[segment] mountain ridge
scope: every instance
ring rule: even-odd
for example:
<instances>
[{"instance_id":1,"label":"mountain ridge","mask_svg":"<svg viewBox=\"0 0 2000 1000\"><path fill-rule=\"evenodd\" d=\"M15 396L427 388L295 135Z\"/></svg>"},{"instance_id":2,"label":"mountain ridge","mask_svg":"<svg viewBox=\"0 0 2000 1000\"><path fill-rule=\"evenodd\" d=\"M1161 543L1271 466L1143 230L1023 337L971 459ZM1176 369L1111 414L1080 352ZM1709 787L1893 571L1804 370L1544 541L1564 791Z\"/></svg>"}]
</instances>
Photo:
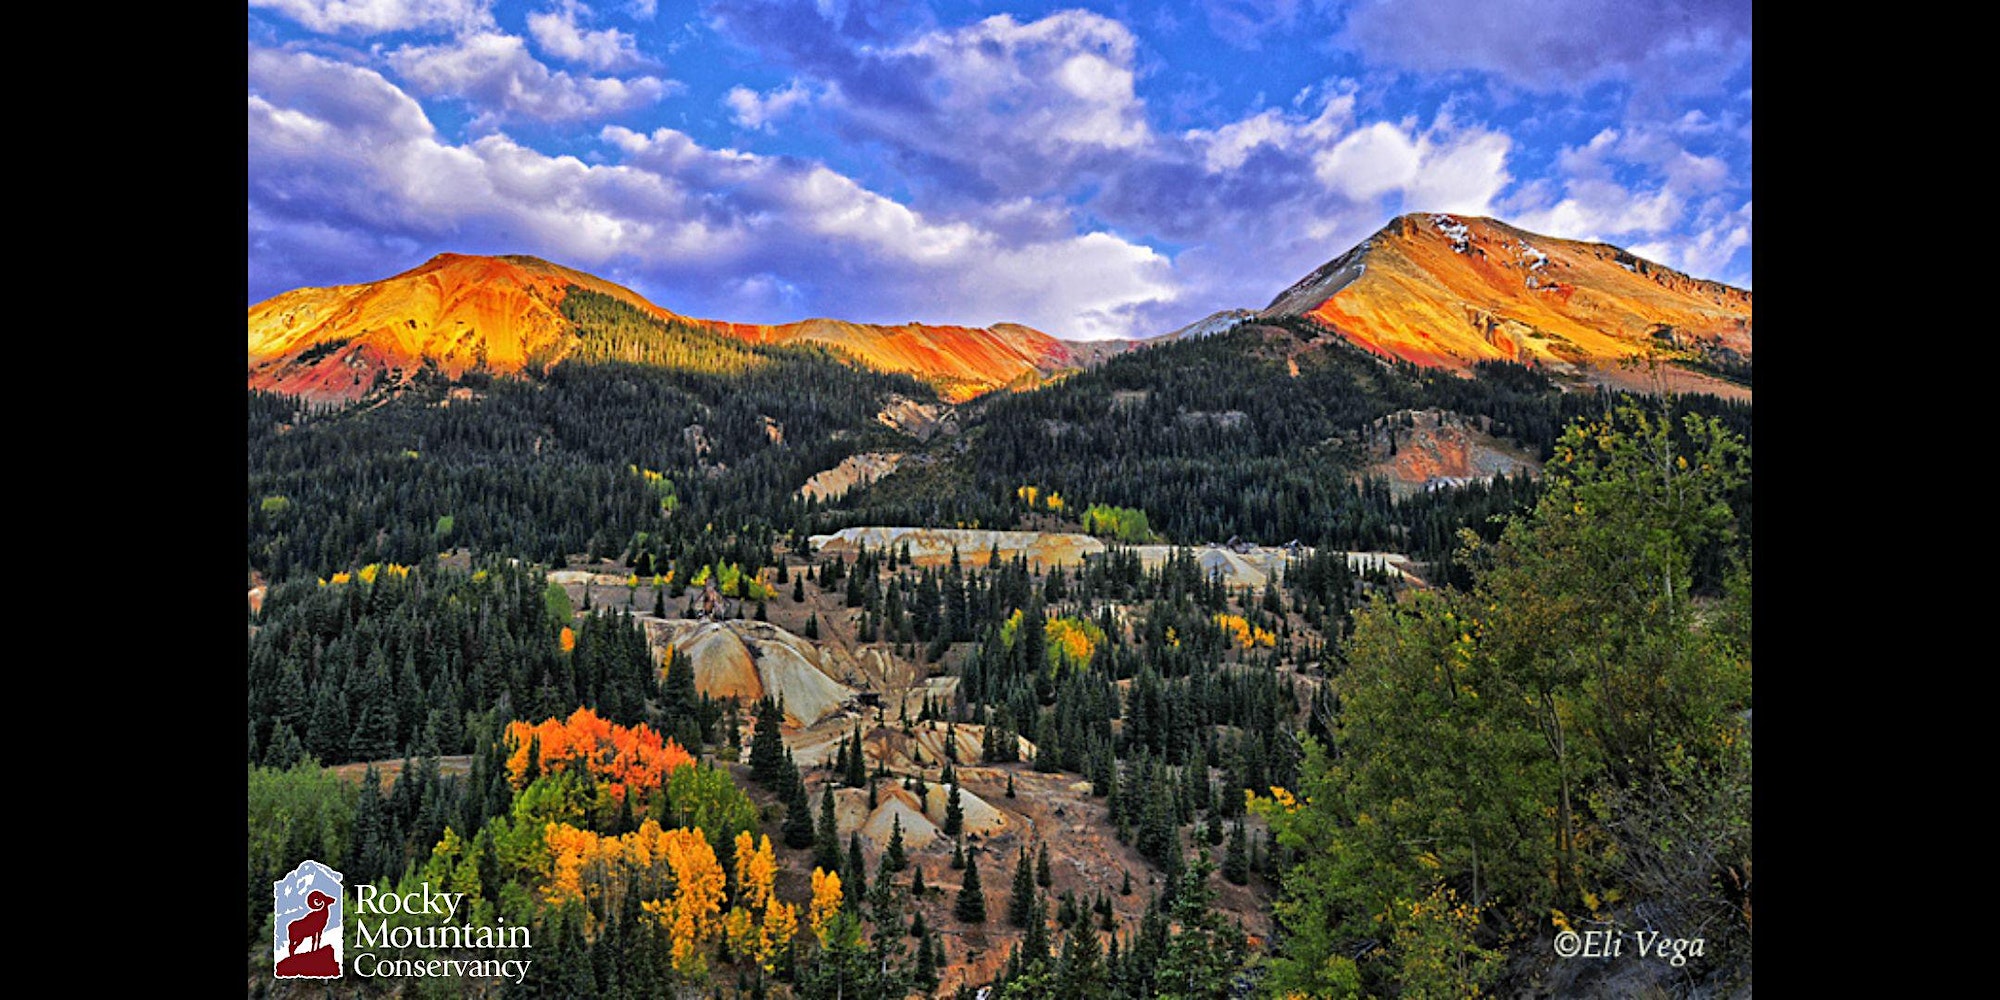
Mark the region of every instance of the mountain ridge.
<instances>
[{"instance_id":1,"label":"mountain ridge","mask_svg":"<svg viewBox=\"0 0 2000 1000\"><path fill-rule=\"evenodd\" d=\"M290 290L249 307L248 386L324 400L352 400L384 381L405 381L428 369L455 380L473 369L503 376L544 370L576 351L581 332L560 308L572 286L611 296L660 321L676 322L752 344L816 343L840 349L865 366L882 371L911 374L931 384L947 402L962 402L1002 387L1028 388L1127 348L1124 342L1066 341L1022 324L997 323L989 327L912 323L892 325L859 323L821 317L784 324L752 324L694 318L665 309L625 286L535 256L440 253L417 266L378 281Z\"/></svg>"},{"instance_id":2,"label":"mountain ridge","mask_svg":"<svg viewBox=\"0 0 2000 1000\"><path fill-rule=\"evenodd\" d=\"M1609 244L1543 236L1491 218L1440 213L1407 213L1280 292L1257 317L1307 319L1378 355L1431 367L1464 371L1485 360L1530 363L1585 382L1645 391L1663 387L1745 398L1749 387L1715 372L1747 372L1752 351L1751 292L1690 276Z\"/></svg>"}]
</instances>

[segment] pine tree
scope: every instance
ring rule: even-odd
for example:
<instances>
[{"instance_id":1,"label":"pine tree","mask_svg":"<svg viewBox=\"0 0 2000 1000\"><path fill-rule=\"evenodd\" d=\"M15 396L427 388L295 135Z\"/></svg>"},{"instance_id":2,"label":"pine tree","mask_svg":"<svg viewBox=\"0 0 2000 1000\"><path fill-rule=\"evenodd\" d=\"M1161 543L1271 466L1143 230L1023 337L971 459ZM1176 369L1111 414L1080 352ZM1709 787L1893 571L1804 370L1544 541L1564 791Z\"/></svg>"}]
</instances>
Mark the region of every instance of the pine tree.
<instances>
[{"instance_id":1,"label":"pine tree","mask_svg":"<svg viewBox=\"0 0 2000 1000\"><path fill-rule=\"evenodd\" d=\"M836 824L835 802L832 783L824 785L813 846L814 850L814 865L829 872L838 870L842 859Z\"/></svg>"},{"instance_id":2,"label":"pine tree","mask_svg":"<svg viewBox=\"0 0 2000 1000\"><path fill-rule=\"evenodd\" d=\"M913 870L910 892L913 898L922 898L927 890L923 874L923 868L921 864L916 864L911 866Z\"/></svg>"},{"instance_id":3,"label":"pine tree","mask_svg":"<svg viewBox=\"0 0 2000 1000\"><path fill-rule=\"evenodd\" d=\"M1033 862L1024 845L1019 852L1008 909L1008 922L1016 928L1026 928L1036 899Z\"/></svg>"},{"instance_id":4,"label":"pine tree","mask_svg":"<svg viewBox=\"0 0 2000 1000\"><path fill-rule=\"evenodd\" d=\"M899 813L892 817L892 831L882 859L884 869L892 873L903 871L907 863L904 850L904 845Z\"/></svg>"},{"instance_id":5,"label":"pine tree","mask_svg":"<svg viewBox=\"0 0 2000 1000\"><path fill-rule=\"evenodd\" d=\"M941 831L947 836L955 838L962 833L964 822L960 786L955 783L950 786L947 797L946 808Z\"/></svg>"},{"instance_id":6,"label":"pine tree","mask_svg":"<svg viewBox=\"0 0 2000 1000\"><path fill-rule=\"evenodd\" d=\"M984 900L979 878L976 855L966 857L961 889L954 908L954 915L962 922L983 926L987 918Z\"/></svg>"},{"instance_id":7,"label":"pine tree","mask_svg":"<svg viewBox=\"0 0 2000 1000\"><path fill-rule=\"evenodd\" d=\"M858 722L852 736L852 750L848 757L845 775L845 780L848 786L858 788L867 783L864 744Z\"/></svg>"},{"instance_id":8,"label":"pine tree","mask_svg":"<svg viewBox=\"0 0 2000 1000\"><path fill-rule=\"evenodd\" d=\"M1035 878L1038 885L1044 889L1052 887L1052 876L1049 853L1046 842L1042 842L1038 849Z\"/></svg>"},{"instance_id":9,"label":"pine tree","mask_svg":"<svg viewBox=\"0 0 2000 1000\"><path fill-rule=\"evenodd\" d=\"M759 700L756 711L755 727L750 756L752 778L765 787L775 791L784 789L779 783L783 778L786 752L781 732L782 715L772 699L768 696Z\"/></svg>"},{"instance_id":10,"label":"pine tree","mask_svg":"<svg viewBox=\"0 0 2000 1000\"><path fill-rule=\"evenodd\" d=\"M1250 870L1250 861L1246 829L1243 819L1238 819L1230 833L1224 861L1221 870L1224 878L1234 884L1243 885L1248 883Z\"/></svg>"},{"instance_id":11,"label":"pine tree","mask_svg":"<svg viewBox=\"0 0 2000 1000\"><path fill-rule=\"evenodd\" d=\"M790 848L799 849L811 847L815 842L816 829L803 777L798 775L794 764L792 780L788 789L786 803L786 813L781 830L784 841ZM789 754L786 759L790 762Z\"/></svg>"}]
</instances>

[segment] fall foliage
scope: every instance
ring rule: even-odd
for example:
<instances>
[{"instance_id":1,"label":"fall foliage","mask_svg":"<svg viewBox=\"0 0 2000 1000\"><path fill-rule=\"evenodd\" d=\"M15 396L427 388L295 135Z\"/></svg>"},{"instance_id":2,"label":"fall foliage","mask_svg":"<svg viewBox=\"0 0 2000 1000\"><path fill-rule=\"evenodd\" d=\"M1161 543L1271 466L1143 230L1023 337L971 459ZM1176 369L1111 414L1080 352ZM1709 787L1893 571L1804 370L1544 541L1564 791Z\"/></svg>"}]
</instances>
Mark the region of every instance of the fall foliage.
<instances>
[{"instance_id":1,"label":"fall foliage","mask_svg":"<svg viewBox=\"0 0 2000 1000\"><path fill-rule=\"evenodd\" d=\"M1231 642L1239 648L1248 649L1258 646L1269 648L1275 646L1276 637L1273 632L1265 628L1253 626L1242 616L1223 613L1215 615L1213 620Z\"/></svg>"},{"instance_id":2,"label":"fall foliage","mask_svg":"<svg viewBox=\"0 0 2000 1000\"><path fill-rule=\"evenodd\" d=\"M827 945L834 918L838 916L842 905L842 892L840 875L815 867L812 876L812 898L809 911L809 925L823 946Z\"/></svg>"},{"instance_id":3,"label":"fall foliage","mask_svg":"<svg viewBox=\"0 0 2000 1000\"><path fill-rule=\"evenodd\" d=\"M614 802L631 790L643 809L669 772L692 763L694 758L671 739L666 739L643 723L630 728L603 719L589 708L578 708L567 720L549 719L535 726L519 721L509 723L505 737L510 751L507 766L512 784L517 790L527 784L529 748L539 741L538 771L544 774L570 765L574 760L583 762L592 777L606 784Z\"/></svg>"},{"instance_id":4,"label":"fall foliage","mask_svg":"<svg viewBox=\"0 0 2000 1000\"><path fill-rule=\"evenodd\" d=\"M670 934L673 966L684 976L698 977L706 971L708 954L724 925L718 916L724 896L725 876L713 849L700 830L678 829L666 832L661 839L665 861L673 873L675 890L669 899L645 901L643 909L659 918Z\"/></svg>"}]
</instances>

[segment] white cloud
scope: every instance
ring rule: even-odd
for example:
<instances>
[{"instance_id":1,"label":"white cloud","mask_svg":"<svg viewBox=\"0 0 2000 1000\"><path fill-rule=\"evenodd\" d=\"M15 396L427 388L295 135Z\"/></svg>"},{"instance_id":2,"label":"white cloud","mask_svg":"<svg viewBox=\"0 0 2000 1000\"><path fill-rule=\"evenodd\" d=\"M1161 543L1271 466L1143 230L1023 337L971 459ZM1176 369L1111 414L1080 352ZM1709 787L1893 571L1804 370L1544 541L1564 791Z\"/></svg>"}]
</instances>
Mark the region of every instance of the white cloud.
<instances>
[{"instance_id":1,"label":"white cloud","mask_svg":"<svg viewBox=\"0 0 2000 1000\"><path fill-rule=\"evenodd\" d=\"M419 245L427 252L533 252L570 265L613 271L654 289L662 305L690 312L724 300L758 312L728 318L771 320L795 318L801 301L820 314L867 321L1024 322L1068 337L1135 334L1134 310L1175 297L1169 261L1147 247L1099 231L1014 241L974 222L931 218L817 163L706 147L672 128L645 133L608 125L600 134L615 163L595 163L542 153L497 133L460 145L442 139L413 99L377 73L304 52L251 50L248 133L252 244L285 261L313 245ZM282 266L264 275L253 251L251 288L292 277ZM741 301L768 292L769 302ZM770 276L747 284L744 274Z\"/></svg>"},{"instance_id":2,"label":"white cloud","mask_svg":"<svg viewBox=\"0 0 2000 1000\"><path fill-rule=\"evenodd\" d=\"M425 29L455 31L492 26L491 0L249 0L250 7L273 10L314 31L325 34L340 32L368 34Z\"/></svg>"},{"instance_id":3,"label":"white cloud","mask_svg":"<svg viewBox=\"0 0 2000 1000\"><path fill-rule=\"evenodd\" d=\"M1682 270L1695 275L1714 278L1741 287L1750 288L1751 277L1748 265L1739 270L1731 269L1730 264L1739 251L1753 246L1752 202L1747 200L1734 210L1725 210L1723 201L1719 199L1706 206L1696 222L1692 237L1674 246L1665 261Z\"/></svg>"},{"instance_id":4,"label":"white cloud","mask_svg":"<svg viewBox=\"0 0 2000 1000\"><path fill-rule=\"evenodd\" d=\"M1408 186L1417 176L1421 158L1416 143L1406 131L1388 122L1378 122L1349 134L1335 146L1314 158L1316 176L1328 187L1356 200L1367 200Z\"/></svg>"},{"instance_id":5,"label":"white cloud","mask_svg":"<svg viewBox=\"0 0 2000 1000\"><path fill-rule=\"evenodd\" d=\"M564 71L553 71L529 54L521 37L484 31L435 46L405 46L389 54L389 62L420 95L434 96L463 98L481 111L481 124L519 118L543 121L574 121L606 117L656 102L681 86L649 75L630 78L574 76Z\"/></svg>"},{"instance_id":6,"label":"white cloud","mask_svg":"<svg viewBox=\"0 0 2000 1000\"><path fill-rule=\"evenodd\" d=\"M1512 179L1505 166L1512 139L1503 133L1481 129L1469 129L1447 135L1428 133L1417 143L1421 165L1416 178L1405 188L1404 207L1409 210L1436 211L1480 215L1491 214L1493 201Z\"/></svg>"},{"instance_id":7,"label":"white cloud","mask_svg":"<svg viewBox=\"0 0 2000 1000\"><path fill-rule=\"evenodd\" d=\"M978 178L995 189L987 194L1008 197L1056 189L1094 162L1139 151L1155 138L1135 89L1137 40L1122 23L1085 10L1064 10L1026 24L1002 14L966 26L923 33L896 44L858 47L829 74L826 103L862 132L886 142L917 168L944 166L936 175L950 184Z\"/></svg>"},{"instance_id":8,"label":"white cloud","mask_svg":"<svg viewBox=\"0 0 2000 1000\"><path fill-rule=\"evenodd\" d=\"M1475 128L1455 131L1442 122L1419 135L1411 125L1377 122L1354 131L1314 157L1315 176L1330 189L1363 203L1396 193L1407 210L1487 214L1493 199L1512 179L1505 166L1512 140L1503 133Z\"/></svg>"},{"instance_id":9,"label":"white cloud","mask_svg":"<svg viewBox=\"0 0 2000 1000\"><path fill-rule=\"evenodd\" d=\"M1556 157L1557 179L1522 189L1506 202L1515 220L1524 227L1562 237L1610 242L1657 261L1708 277L1703 267L1721 267L1750 238L1747 213L1740 226L1718 220L1731 214L1718 207L1703 207L1701 216L1719 221L1696 222L1694 232L1686 228L1691 205L1721 205L1712 196L1732 186L1731 168L1720 156L1694 154L1682 146L1675 134L1706 131L1704 118L1683 117L1672 124L1640 123L1600 131L1583 145L1566 148Z\"/></svg>"},{"instance_id":10,"label":"white cloud","mask_svg":"<svg viewBox=\"0 0 2000 1000\"><path fill-rule=\"evenodd\" d=\"M658 64L638 51L636 36L616 29L590 30L583 25L592 15L590 9L576 0L561 0L552 10L530 14L527 19L529 32L544 52L559 59L584 65L601 72L629 70Z\"/></svg>"},{"instance_id":11,"label":"white cloud","mask_svg":"<svg viewBox=\"0 0 2000 1000\"><path fill-rule=\"evenodd\" d=\"M771 123L810 101L812 93L802 81L793 80L786 87L761 94L741 86L733 87L724 98L724 104L731 110L731 119L743 128L768 130Z\"/></svg>"}]
</instances>

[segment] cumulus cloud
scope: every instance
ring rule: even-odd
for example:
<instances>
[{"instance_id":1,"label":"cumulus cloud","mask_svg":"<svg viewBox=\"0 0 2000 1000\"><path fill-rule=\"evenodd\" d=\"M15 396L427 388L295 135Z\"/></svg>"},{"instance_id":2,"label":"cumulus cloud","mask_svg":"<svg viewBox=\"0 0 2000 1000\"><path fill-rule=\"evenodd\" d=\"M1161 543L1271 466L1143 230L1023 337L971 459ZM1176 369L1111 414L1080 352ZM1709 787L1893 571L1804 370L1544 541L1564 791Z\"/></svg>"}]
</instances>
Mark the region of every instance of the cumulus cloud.
<instances>
[{"instance_id":1,"label":"cumulus cloud","mask_svg":"<svg viewBox=\"0 0 2000 1000\"><path fill-rule=\"evenodd\" d=\"M601 72L630 70L658 64L638 51L636 37L630 33L613 29L592 30L584 26L592 16L591 10L577 0L561 0L553 9L528 15L527 22L529 32L543 51L556 58L585 65Z\"/></svg>"},{"instance_id":2,"label":"cumulus cloud","mask_svg":"<svg viewBox=\"0 0 2000 1000\"><path fill-rule=\"evenodd\" d=\"M1683 117L1670 125L1638 123L1619 129L1602 129L1586 142L1563 149L1555 158L1556 176L1527 185L1503 202L1515 222L1530 229L1562 237L1615 243L1645 257L1699 276L1748 282L1747 270L1731 270L1731 261L1752 241L1747 191L1739 204L1732 201L1735 184L1729 165L1722 156L1697 154L1684 147L1679 137L1713 132L1706 122Z\"/></svg>"},{"instance_id":3,"label":"cumulus cloud","mask_svg":"<svg viewBox=\"0 0 2000 1000\"><path fill-rule=\"evenodd\" d=\"M772 123L809 101L812 96L810 89L801 81L793 80L786 87L761 94L741 86L733 87L724 98L724 103L730 110L732 120L741 127L769 131Z\"/></svg>"},{"instance_id":4,"label":"cumulus cloud","mask_svg":"<svg viewBox=\"0 0 2000 1000\"><path fill-rule=\"evenodd\" d=\"M415 30L463 30L492 26L491 0L250 0L249 7L273 10L309 29L321 33L371 34Z\"/></svg>"},{"instance_id":5,"label":"cumulus cloud","mask_svg":"<svg viewBox=\"0 0 2000 1000\"><path fill-rule=\"evenodd\" d=\"M1513 181L1507 165L1514 143L1506 133L1479 126L1459 125L1443 112L1429 122L1369 120L1356 114L1355 95L1344 88L1312 88L1289 109L1268 108L1211 129L1194 129L1153 143L1139 162L1107 176L1090 209L1117 225L1183 244L1173 261L1184 295L1174 305L1148 309L1154 333L1171 329L1219 309L1263 305L1279 290L1375 231L1394 214L1420 210L1484 214Z\"/></svg>"},{"instance_id":6,"label":"cumulus cloud","mask_svg":"<svg viewBox=\"0 0 2000 1000\"><path fill-rule=\"evenodd\" d=\"M283 262L264 267L258 248L414 245L425 251L534 252L574 265L624 275L672 308L693 312L722 307L732 319L792 320L801 301L818 313L868 321L1025 322L1069 337L1130 334L1139 308L1176 295L1168 260L1144 246L1098 231L1014 242L977 223L929 217L815 162L707 147L671 128L642 132L610 125L600 135L615 163L544 154L496 133L459 145L442 138L414 100L378 73L303 52L253 50L250 61L249 123L251 232L250 289L254 300L282 290L294 274Z\"/></svg>"},{"instance_id":7,"label":"cumulus cloud","mask_svg":"<svg viewBox=\"0 0 2000 1000\"><path fill-rule=\"evenodd\" d=\"M1707 277L1745 288L1752 284L1748 260L1737 264L1738 254L1752 246L1752 203L1746 200L1732 210L1723 199L1715 199L1702 207L1688 237L1634 245L1628 248L1634 253L1700 277Z\"/></svg>"},{"instance_id":8,"label":"cumulus cloud","mask_svg":"<svg viewBox=\"0 0 2000 1000\"><path fill-rule=\"evenodd\" d=\"M1750 57L1751 5L1747 0L1674 0L1645 4L1608 3L1603 0L1437 0L1420 4L1365 0L1351 11L1341 39L1372 61L1423 72L1474 70L1496 73L1517 84L1546 92L1613 76L1644 79L1652 86L1684 92L1716 87Z\"/></svg>"},{"instance_id":9,"label":"cumulus cloud","mask_svg":"<svg viewBox=\"0 0 2000 1000\"><path fill-rule=\"evenodd\" d=\"M1137 40L1121 22L1088 11L1065 10L1025 23L1003 14L954 28L889 29L902 16L892 4L880 7L792 0L722 0L710 7L717 24L745 43L781 56L824 83L827 95L819 102L848 133L882 143L900 168L981 198L1009 198L1059 189L1072 178L1144 146L1153 134L1135 89Z\"/></svg>"},{"instance_id":10,"label":"cumulus cloud","mask_svg":"<svg viewBox=\"0 0 2000 1000\"><path fill-rule=\"evenodd\" d=\"M649 75L629 78L578 76L551 69L533 57L520 37L492 32L480 32L434 46L405 46L389 54L389 62L418 93L430 97L451 97L465 100L480 111L483 124L518 118L552 123L603 118L656 102L681 86Z\"/></svg>"}]
</instances>

